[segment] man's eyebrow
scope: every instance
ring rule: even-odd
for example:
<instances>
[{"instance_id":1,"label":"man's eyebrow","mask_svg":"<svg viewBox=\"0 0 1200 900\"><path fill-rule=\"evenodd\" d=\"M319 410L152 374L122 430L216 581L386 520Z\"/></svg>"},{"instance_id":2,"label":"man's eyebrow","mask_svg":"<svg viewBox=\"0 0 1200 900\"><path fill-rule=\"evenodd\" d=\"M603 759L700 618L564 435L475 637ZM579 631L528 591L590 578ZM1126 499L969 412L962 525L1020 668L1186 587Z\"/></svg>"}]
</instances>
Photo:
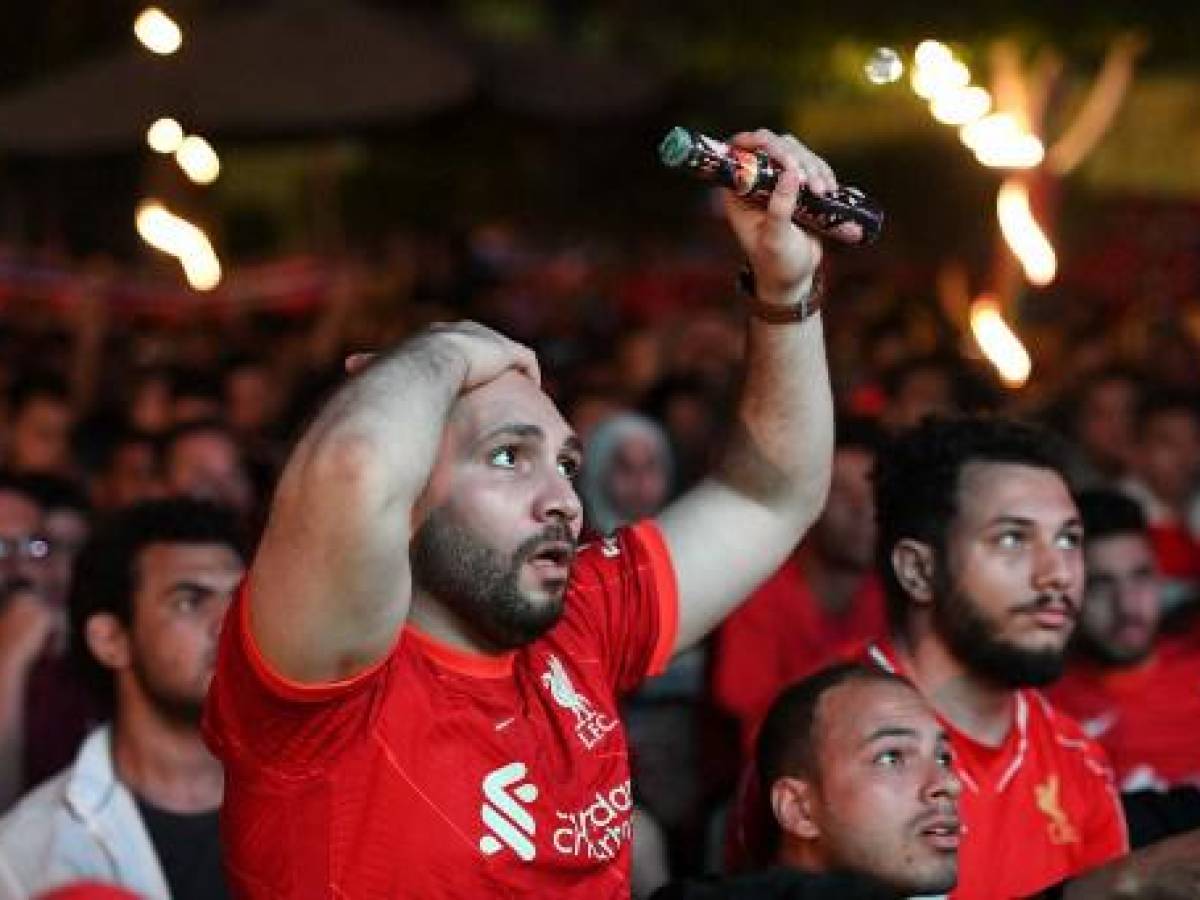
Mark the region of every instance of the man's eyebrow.
<instances>
[{"instance_id":1,"label":"man's eyebrow","mask_svg":"<svg viewBox=\"0 0 1200 900\"><path fill-rule=\"evenodd\" d=\"M989 520L986 527L994 527L998 525L1016 525L1022 527L1032 527L1037 524L1033 518L1011 514L1001 514ZM1061 523L1060 528L1081 527L1081 519L1073 514Z\"/></svg>"},{"instance_id":2,"label":"man's eyebrow","mask_svg":"<svg viewBox=\"0 0 1200 900\"><path fill-rule=\"evenodd\" d=\"M584 446L582 441L577 435L571 434L564 442L564 449L582 455L584 451Z\"/></svg>"},{"instance_id":3,"label":"man's eyebrow","mask_svg":"<svg viewBox=\"0 0 1200 900\"><path fill-rule=\"evenodd\" d=\"M896 726L885 726L874 731L867 736L862 742L861 746L866 746L882 739L887 738L916 738L920 736L915 728Z\"/></svg>"},{"instance_id":4,"label":"man's eyebrow","mask_svg":"<svg viewBox=\"0 0 1200 900\"><path fill-rule=\"evenodd\" d=\"M508 422L497 426L480 437L477 443L483 444L505 435L526 439L544 439L544 431L539 427L530 423Z\"/></svg>"}]
</instances>

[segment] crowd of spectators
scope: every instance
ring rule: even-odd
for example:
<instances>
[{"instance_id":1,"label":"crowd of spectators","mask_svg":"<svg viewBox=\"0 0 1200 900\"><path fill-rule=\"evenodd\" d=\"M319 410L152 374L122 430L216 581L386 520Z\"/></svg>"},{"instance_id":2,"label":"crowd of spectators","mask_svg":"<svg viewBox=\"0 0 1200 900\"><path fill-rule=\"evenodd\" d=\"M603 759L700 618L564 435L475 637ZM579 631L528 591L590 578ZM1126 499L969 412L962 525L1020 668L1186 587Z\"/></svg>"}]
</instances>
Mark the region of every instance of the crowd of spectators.
<instances>
[{"instance_id":1,"label":"crowd of spectators","mask_svg":"<svg viewBox=\"0 0 1200 900\"><path fill-rule=\"evenodd\" d=\"M619 247L596 240L568 244L493 225L466 236L397 239L371 258L329 260L290 288L222 292L215 300L168 290L159 304L112 267L79 267L45 283L11 274L0 297L0 812L72 763L90 730L119 727L133 696L156 693L145 663L126 662L89 623L97 612L82 563L97 540L115 554L112 530L137 526L129 508L190 500L161 514L208 516L213 504L227 511L238 538L184 534L157 540L253 547L280 466L312 403L340 381L346 353L381 348L433 321L473 317L536 348L546 383L588 450L579 486L591 535L654 513L696 479L718 444L742 349L729 252L704 245ZM884 593L875 566L871 468L890 438L931 415L998 413L1041 421L1065 440L1086 526L1098 538L1088 571L1088 613L1060 695L1113 756L1123 788L1200 787L1200 743L1168 705L1140 705L1137 728L1114 727L1107 695L1141 697L1158 667L1193 674L1200 664L1200 383L1200 345L1185 305L1152 323L1091 305L1085 296L1063 301L1062 316L1032 329L1033 380L1020 389L1002 387L931 277L925 289L901 288L887 272L864 274L835 257L830 263L826 324L839 427L831 494L825 513L786 565L703 647L684 656L627 702L642 845L655 851L634 870L655 873L639 890L720 865L725 813L763 715L780 690L886 632ZM165 790L154 774L132 785L141 814L211 812L193 795ZM1137 563L1100 561L1101 543L1130 532L1140 541ZM179 724L160 695L160 728L179 740ZM131 684L114 700L108 671Z\"/></svg>"}]
</instances>

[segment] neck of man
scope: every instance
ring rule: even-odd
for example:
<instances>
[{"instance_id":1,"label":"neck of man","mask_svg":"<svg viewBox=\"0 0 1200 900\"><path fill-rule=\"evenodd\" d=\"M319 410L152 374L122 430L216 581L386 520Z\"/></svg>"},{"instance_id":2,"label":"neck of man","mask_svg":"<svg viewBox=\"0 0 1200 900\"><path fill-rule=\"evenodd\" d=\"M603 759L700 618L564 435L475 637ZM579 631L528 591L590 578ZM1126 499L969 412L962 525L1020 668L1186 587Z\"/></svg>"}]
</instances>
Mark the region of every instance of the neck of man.
<instances>
[{"instance_id":1,"label":"neck of man","mask_svg":"<svg viewBox=\"0 0 1200 900\"><path fill-rule=\"evenodd\" d=\"M157 711L139 690L121 690L113 735L113 754L117 777L137 795L155 807L179 814L211 812L220 806L223 794L223 770L220 763L204 745L198 726L170 720Z\"/></svg>"},{"instance_id":2,"label":"neck of man","mask_svg":"<svg viewBox=\"0 0 1200 900\"><path fill-rule=\"evenodd\" d=\"M802 571L809 587L823 612L832 617L839 618L850 614L856 597L867 574L862 569L845 565L824 555L813 547L802 545L799 556Z\"/></svg>"},{"instance_id":3,"label":"neck of man","mask_svg":"<svg viewBox=\"0 0 1200 900\"><path fill-rule=\"evenodd\" d=\"M1003 743L1013 725L1015 693L1013 689L996 683L973 672L949 648L933 626L932 616L923 612L912 612L905 630L893 634L893 644L900 658L902 668L916 684L921 693L942 718L975 741L986 746L997 747Z\"/></svg>"}]
</instances>

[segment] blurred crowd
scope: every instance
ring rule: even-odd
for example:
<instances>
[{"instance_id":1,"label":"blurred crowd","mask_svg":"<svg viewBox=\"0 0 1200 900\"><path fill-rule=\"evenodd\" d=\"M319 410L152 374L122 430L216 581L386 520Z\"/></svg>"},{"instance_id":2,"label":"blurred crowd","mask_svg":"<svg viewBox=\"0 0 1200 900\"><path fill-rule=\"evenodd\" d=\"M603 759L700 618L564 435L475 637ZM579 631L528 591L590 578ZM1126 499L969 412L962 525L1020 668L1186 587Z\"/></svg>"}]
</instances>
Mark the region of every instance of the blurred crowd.
<instances>
[{"instance_id":1,"label":"blurred crowd","mask_svg":"<svg viewBox=\"0 0 1200 900\"><path fill-rule=\"evenodd\" d=\"M205 299L130 288L129 274L104 264L81 265L57 281L10 277L0 298L0 811L77 759L88 734L114 717L114 703L145 710L147 734L131 753L147 787L134 798L143 818L167 810L205 810L219 776L200 756L197 717L222 611L256 536L291 441L319 398L341 381L346 354L388 346L434 321L471 317L536 348L549 389L586 446L579 490L593 536L654 513L700 477L721 437L742 352L741 306L732 298L736 261L724 247L536 237L494 224L465 235L400 235L374 253L313 264L297 287ZM932 414L1001 413L1041 421L1068 443L1076 488L1098 505L1097 523L1124 515L1134 524L1112 533L1144 532L1149 552L1134 566L1088 559L1088 617L1057 699L1105 744L1124 791L1200 785L1200 750L1175 704L1145 704L1139 726L1106 727L1110 699L1146 697L1146 661L1167 659L1174 679L1200 670L1200 346L1188 308L1158 310L1153 319L1083 297L1058 297L1055 310L1027 316L1024 332L1034 363L1032 380L1019 390L1001 385L933 277L919 284L836 257L829 264L826 330L839 420L832 487L823 515L790 560L705 645L682 656L627 702L639 820L637 890L646 895L669 877L720 866L728 805L760 720L780 689L883 633L887 616L876 564L871 468L889 437ZM105 559L131 561L173 583L167 593L191 618L155 623L104 597ZM224 549L206 558L138 558L154 542ZM98 610L130 625L124 641L96 626ZM1137 739L1150 731L1170 761L1149 763Z\"/></svg>"}]
</instances>

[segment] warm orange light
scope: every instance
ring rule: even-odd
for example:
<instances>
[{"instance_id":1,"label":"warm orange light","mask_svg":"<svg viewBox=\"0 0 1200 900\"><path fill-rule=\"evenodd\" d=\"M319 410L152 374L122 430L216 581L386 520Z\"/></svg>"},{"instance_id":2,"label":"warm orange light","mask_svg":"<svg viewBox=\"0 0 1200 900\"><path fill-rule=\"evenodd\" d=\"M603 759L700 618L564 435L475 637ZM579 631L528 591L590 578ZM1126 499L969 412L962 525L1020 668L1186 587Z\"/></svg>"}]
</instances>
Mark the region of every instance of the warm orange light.
<instances>
[{"instance_id":1,"label":"warm orange light","mask_svg":"<svg viewBox=\"0 0 1200 900\"><path fill-rule=\"evenodd\" d=\"M997 214L1002 234L1006 242L1020 263L1028 280L1032 283L1041 286L1051 283L1055 279L1057 263L1053 247L1034 217L1030 206L1028 192L1023 184L1010 178L1002 185L997 198Z\"/></svg>"},{"instance_id":2,"label":"warm orange light","mask_svg":"<svg viewBox=\"0 0 1200 900\"><path fill-rule=\"evenodd\" d=\"M1027 381L1031 373L1031 361L1028 353L1018 337L1004 319L999 307L991 297L982 296L971 305L970 322L973 336L980 349L993 366L1006 386L1014 388L1022 387Z\"/></svg>"},{"instance_id":3,"label":"warm orange light","mask_svg":"<svg viewBox=\"0 0 1200 900\"><path fill-rule=\"evenodd\" d=\"M220 282L222 275L220 263L207 236L201 229L184 219L170 212L158 200L148 200L139 205L135 218L138 233L147 244L178 259L189 284L196 290L206 291L215 288Z\"/></svg>"}]
</instances>

